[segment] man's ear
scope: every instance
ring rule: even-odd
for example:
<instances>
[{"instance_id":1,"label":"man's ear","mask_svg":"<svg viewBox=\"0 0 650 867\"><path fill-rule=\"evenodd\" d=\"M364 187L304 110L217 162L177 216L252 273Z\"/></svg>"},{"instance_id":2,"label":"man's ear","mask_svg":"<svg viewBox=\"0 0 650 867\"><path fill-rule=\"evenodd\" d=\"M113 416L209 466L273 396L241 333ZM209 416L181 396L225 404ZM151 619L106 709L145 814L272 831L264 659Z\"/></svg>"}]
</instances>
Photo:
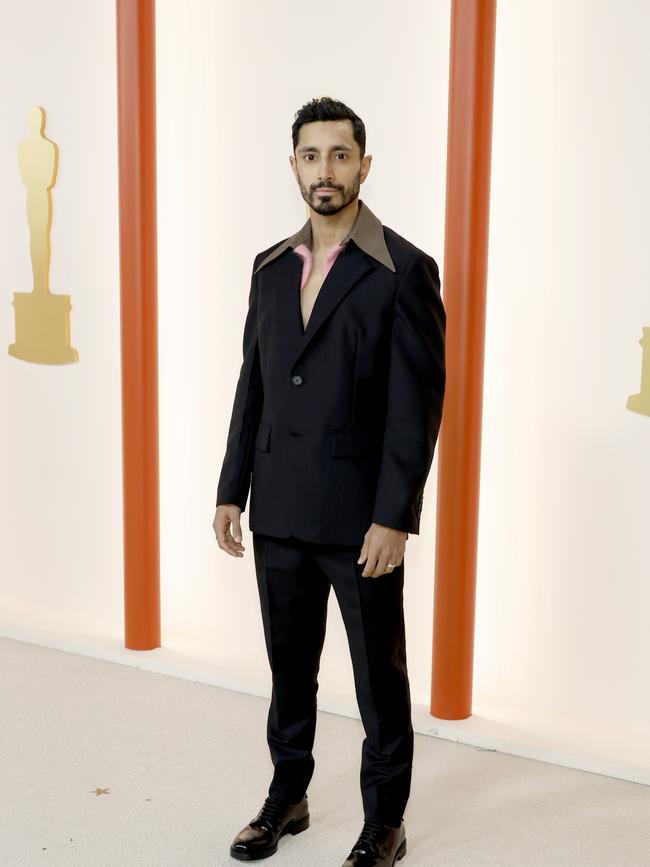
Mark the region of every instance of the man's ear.
<instances>
[{"instance_id":1,"label":"man's ear","mask_svg":"<svg viewBox=\"0 0 650 867\"><path fill-rule=\"evenodd\" d=\"M361 176L362 182L366 178L370 170L372 159L372 155L366 155L362 158L361 165Z\"/></svg>"}]
</instances>

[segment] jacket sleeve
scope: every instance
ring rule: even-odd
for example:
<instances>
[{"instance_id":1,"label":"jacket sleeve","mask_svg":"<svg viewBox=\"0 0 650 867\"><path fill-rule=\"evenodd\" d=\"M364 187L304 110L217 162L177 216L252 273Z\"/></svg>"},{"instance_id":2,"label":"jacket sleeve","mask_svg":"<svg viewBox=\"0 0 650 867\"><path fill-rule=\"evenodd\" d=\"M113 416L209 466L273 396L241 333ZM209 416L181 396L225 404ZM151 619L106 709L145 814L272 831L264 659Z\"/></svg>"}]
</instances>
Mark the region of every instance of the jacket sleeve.
<instances>
[{"instance_id":1,"label":"jacket sleeve","mask_svg":"<svg viewBox=\"0 0 650 867\"><path fill-rule=\"evenodd\" d=\"M387 407L381 459L372 517L373 522L409 533L418 534L424 486L430 469L441 422L446 378L445 357L445 339L446 315L441 296L438 266L432 257L423 252L409 263L397 288L391 338L387 388Z\"/></svg>"},{"instance_id":2,"label":"jacket sleeve","mask_svg":"<svg viewBox=\"0 0 650 867\"><path fill-rule=\"evenodd\" d=\"M243 513L247 502L251 478L253 447L263 404L263 392L258 343L257 314L257 278L254 272L259 260L259 253L254 260L247 314L243 334L243 359L236 388L225 453L217 488L216 505L231 503L238 505Z\"/></svg>"}]
</instances>

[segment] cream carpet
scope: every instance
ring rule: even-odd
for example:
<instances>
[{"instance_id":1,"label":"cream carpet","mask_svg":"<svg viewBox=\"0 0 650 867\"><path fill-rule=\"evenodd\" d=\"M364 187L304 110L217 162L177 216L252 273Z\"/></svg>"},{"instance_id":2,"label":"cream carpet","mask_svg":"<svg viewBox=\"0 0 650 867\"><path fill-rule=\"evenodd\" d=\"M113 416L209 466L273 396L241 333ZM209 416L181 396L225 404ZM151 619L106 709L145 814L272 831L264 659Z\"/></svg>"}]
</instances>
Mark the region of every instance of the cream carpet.
<instances>
[{"instance_id":1,"label":"cream carpet","mask_svg":"<svg viewBox=\"0 0 650 867\"><path fill-rule=\"evenodd\" d=\"M239 864L227 853L233 835L257 813L266 794L272 767L264 735L269 700L19 641L0 638L0 864L4 867L202 867ZM408 850L399 867L513 867L602 865L606 867L650 867L650 787L416 734L412 791L405 817ZM277 854L258 863L279 867L341 867L363 824L358 768L363 730L361 721L320 712L314 751L317 766L309 790L311 825L302 835L281 837Z\"/></svg>"}]
</instances>

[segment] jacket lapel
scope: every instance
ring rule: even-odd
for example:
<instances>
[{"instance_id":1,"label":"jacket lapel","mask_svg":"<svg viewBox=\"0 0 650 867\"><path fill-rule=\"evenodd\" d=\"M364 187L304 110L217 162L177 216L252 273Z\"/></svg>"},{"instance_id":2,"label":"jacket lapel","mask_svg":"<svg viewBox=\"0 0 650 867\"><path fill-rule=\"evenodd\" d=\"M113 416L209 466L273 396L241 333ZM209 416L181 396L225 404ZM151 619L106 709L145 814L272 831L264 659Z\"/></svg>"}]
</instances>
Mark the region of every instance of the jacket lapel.
<instances>
[{"instance_id":1,"label":"jacket lapel","mask_svg":"<svg viewBox=\"0 0 650 867\"><path fill-rule=\"evenodd\" d=\"M296 353L293 360L294 364L308 348L336 308L360 280L375 267L372 259L368 256L351 240L337 257L322 283L304 332L302 328L302 316L300 304L300 286L302 270L302 261L298 255L290 251L280 257L278 265L288 259L278 276L278 280L285 285L279 295L283 309L282 316L288 324L288 334L295 335Z\"/></svg>"},{"instance_id":2,"label":"jacket lapel","mask_svg":"<svg viewBox=\"0 0 650 867\"><path fill-rule=\"evenodd\" d=\"M273 296L276 307L274 314L279 320L280 331L292 345L292 351L298 351L304 336L300 303L300 287L302 271L302 261L300 257L289 249L266 267L269 271L268 276L269 283L273 285Z\"/></svg>"}]
</instances>

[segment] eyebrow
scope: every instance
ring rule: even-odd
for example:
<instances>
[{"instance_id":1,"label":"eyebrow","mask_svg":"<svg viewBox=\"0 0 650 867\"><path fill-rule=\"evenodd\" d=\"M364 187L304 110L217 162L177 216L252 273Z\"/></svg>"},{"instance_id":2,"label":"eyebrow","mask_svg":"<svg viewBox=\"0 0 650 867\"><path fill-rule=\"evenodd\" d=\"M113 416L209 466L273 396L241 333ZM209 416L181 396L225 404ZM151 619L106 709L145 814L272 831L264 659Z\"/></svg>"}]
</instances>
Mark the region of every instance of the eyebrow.
<instances>
[{"instance_id":1,"label":"eyebrow","mask_svg":"<svg viewBox=\"0 0 650 867\"><path fill-rule=\"evenodd\" d=\"M311 151L319 152L319 148L313 145L305 145L297 149L299 153ZM351 151L352 149L347 145L342 143L331 146L330 150L342 150Z\"/></svg>"}]
</instances>

